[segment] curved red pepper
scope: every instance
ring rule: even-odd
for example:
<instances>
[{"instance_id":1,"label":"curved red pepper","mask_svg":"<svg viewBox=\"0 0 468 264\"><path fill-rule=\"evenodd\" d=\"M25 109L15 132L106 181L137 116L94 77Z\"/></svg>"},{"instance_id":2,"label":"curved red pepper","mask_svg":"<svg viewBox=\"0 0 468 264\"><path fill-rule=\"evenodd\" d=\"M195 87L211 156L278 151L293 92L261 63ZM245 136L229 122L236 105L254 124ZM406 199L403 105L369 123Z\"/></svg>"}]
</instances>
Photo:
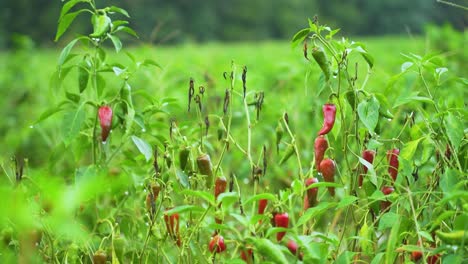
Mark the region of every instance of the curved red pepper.
<instances>
[{"instance_id":1,"label":"curved red pepper","mask_svg":"<svg viewBox=\"0 0 468 264\"><path fill-rule=\"evenodd\" d=\"M396 180L398 172L399 166L398 156L400 152L400 150L398 149L392 149L387 152L387 159L389 163L388 173L389 173L393 180L394 181Z\"/></svg>"},{"instance_id":2,"label":"curved red pepper","mask_svg":"<svg viewBox=\"0 0 468 264\"><path fill-rule=\"evenodd\" d=\"M288 213L284 212L285 213L279 213L274 216L275 226L278 227L288 228L289 220L289 218ZM281 241L285 235L287 233L284 231L282 231L277 233L277 241Z\"/></svg>"},{"instance_id":3,"label":"curved red pepper","mask_svg":"<svg viewBox=\"0 0 468 264\"><path fill-rule=\"evenodd\" d=\"M336 114L336 106L333 104L325 104L324 106L323 104L323 109L324 122L322 127L318 134L320 135L324 135L330 132L334 125Z\"/></svg>"},{"instance_id":4,"label":"curved red pepper","mask_svg":"<svg viewBox=\"0 0 468 264\"><path fill-rule=\"evenodd\" d=\"M111 108L108 106L103 106L99 108L98 113L99 120L102 131L101 132L101 137L103 142L105 142L106 141L108 136L111 129L112 121L112 117L113 113Z\"/></svg>"},{"instance_id":5,"label":"curved red pepper","mask_svg":"<svg viewBox=\"0 0 468 264\"><path fill-rule=\"evenodd\" d=\"M362 154L362 158L371 164L372 164L375 156L376 152L372 150L364 150ZM367 167L363 165L363 172L364 173L360 174L358 182L359 183L359 187L362 187L363 179L363 174L366 174L368 170L368 168Z\"/></svg>"},{"instance_id":6,"label":"curved red pepper","mask_svg":"<svg viewBox=\"0 0 468 264\"><path fill-rule=\"evenodd\" d=\"M319 169L320 164L324 157L325 152L328 148L328 144L327 139L323 136L318 136L315 141L314 144L315 164L317 170L320 171L320 167Z\"/></svg>"}]
</instances>

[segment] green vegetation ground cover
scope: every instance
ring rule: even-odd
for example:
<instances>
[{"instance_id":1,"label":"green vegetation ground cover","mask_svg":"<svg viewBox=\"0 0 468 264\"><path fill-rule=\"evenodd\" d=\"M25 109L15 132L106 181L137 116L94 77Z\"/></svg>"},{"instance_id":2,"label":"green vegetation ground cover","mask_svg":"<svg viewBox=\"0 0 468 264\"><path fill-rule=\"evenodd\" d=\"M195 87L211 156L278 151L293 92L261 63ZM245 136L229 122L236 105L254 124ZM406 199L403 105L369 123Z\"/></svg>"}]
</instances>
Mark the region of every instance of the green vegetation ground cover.
<instances>
[{"instance_id":1,"label":"green vegetation ground cover","mask_svg":"<svg viewBox=\"0 0 468 264\"><path fill-rule=\"evenodd\" d=\"M10 205L2 208L2 258L28 261L37 254L36 262L95 262L103 252L112 263L143 262L186 263L229 262L252 249L256 261L291 262L301 258L316 263L362 261L369 263L413 262L412 252L422 251L427 263L432 256L442 256L446 263L461 262L466 256L466 151L466 115L465 104L466 82L458 59L464 56L463 50L439 51L425 38L384 37L358 39L373 57L373 63L364 60L361 53L352 53L346 59L354 63L340 64L350 75L325 82L323 72L313 60L307 61L300 46L292 48L289 42L188 45L169 47L142 46L125 49L116 55L112 47L106 48L107 60L114 68L102 72L103 81L79 94L79 74L74 67L61 84L55 78L59 51L23 48L0 56L7 63L0 65L2 92L1 107L6 117L0 128L2 143L2 171L0 199ZM325 154L337 163L336 183L317 183L319 203L314 207L304 208L305 178L316 177L322 181L322 175L314 167L314 141L323 123L322 105L332 102L339 106L335 127L327 136L330 146ZM231 187L216 200L211 186L206 187L197 158L202 151L210 154L214 167L211 171L219 178L226 177ZM96 110L104 105L113 106L115 119L109 142L96 144ZM359 152L365 148L377 150L376 159L363 188L354 190L363 162ZM393 148L402 149L398 181L389 180L386 151ZM202 109L192 100L192 111L187 110L190 77L200 97L199 86L203 86ZM144 67L127 81L122 77L133 69L131 56L138 63L150 58L162 67ZM215 234L223 234L228 250L214 255L208 244ZM291 221L288 230L269 223L273 214L287 211ZM300 244L296 257L283 242L277 244L277 234L286 231L288 239ZM133 117L129 107L120 109L126 83L131 87L131 101L136 113ZM41 115L65 100L69 107L37 123ZM345 92L361 90L357 110ZM181 151L190 149L189 169L182 169ZM256 212L259 199L268 199L267 211L263 215ZM95 98L94 89L102 88L98 103L83 104L84 98ZM242 95L242 69L248 69L245 101ZM168 215L177 214L182 240L169 219ZM395 187L394 194L385 196L380 188L390 184ZM153 185L159 184L159 198L152 201ZM76 54L88 51L83 44L75 49ZM377 104L392 114L375 112ZM326 187L336 187L336 197L331 196ZM80 64L77 55L66 63ZM392 204L388 211L383 210L382 202ZM154 164L153 152L156 148L158 164ZM226 107L226 89L230 97ZM280 165L289 152L290 158ZM371 75L366 78L371 63ZM27 160L21 172L23 158Z\"/></svg>"}]
</instances>

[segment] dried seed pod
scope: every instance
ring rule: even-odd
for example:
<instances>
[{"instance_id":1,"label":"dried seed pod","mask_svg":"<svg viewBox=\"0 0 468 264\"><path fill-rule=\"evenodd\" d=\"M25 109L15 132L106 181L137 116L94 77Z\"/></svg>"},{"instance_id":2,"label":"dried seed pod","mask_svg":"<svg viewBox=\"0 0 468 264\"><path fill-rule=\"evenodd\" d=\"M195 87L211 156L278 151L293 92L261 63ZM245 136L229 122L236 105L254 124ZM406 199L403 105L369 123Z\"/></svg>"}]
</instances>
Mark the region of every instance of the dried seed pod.
<instances>
[{"instance_id":1,"label":"dried seed pod","mask_svg":"<svg viewBox=\"0 0 468 264\"><path fill-rule=\"evenodd\" d=\"M194 87L194 82L193 78L190 78L189 84L188 101L188 112L190 112L191 102L193 96L195 92Z\"/></svg>"},{"instance_id":2,"label":"dried seed pod","mask_svg":"<svg viewBox=\"0 0 468 264\"><path fill-rule=\"evenodd\" d=\"M218 177L215 182L215 187L214 191L215 199L217 199L220 194L225 192L226 190L227 185L227 181L225 177L223 176L219 177Z\"/></svg>"},{"instance_id":3,"label":"dried seed pod","mask_svg":"<svg viewBox=\"0 0 468 264\"><path fill-rule=\"evenodd\" d=\"M93 256L93 263L96 264L105 264L107 260L107 255L104 251L100 250L99 250L95 252Z\"/></svg>"},{"instance_id":4,"label":"dried seed pod","mask_svg":"<svg viewBox=\"0 0 468 264\"><path fill-rule=\"evenodd\" d=\"M247 66L245 66L244 65L242 74L243 90L243 98L247 97L246 96L246 80L247 70Z\"/></svg>"},{"instance_id":5,"label":"dried seed pod","mask_svg":"<svg viewBox=\"0 0 468 264\"><path fill-rule=\"evenodd\" d=\"M211 187L213 184L213 178L212 165L210 157L208 154L201 154L197 159L197 163L199 171L199 172L201 175L205 175L207 176L206 180L206 184L207 188L211 188Z\"/></svg>"}]
</instances>

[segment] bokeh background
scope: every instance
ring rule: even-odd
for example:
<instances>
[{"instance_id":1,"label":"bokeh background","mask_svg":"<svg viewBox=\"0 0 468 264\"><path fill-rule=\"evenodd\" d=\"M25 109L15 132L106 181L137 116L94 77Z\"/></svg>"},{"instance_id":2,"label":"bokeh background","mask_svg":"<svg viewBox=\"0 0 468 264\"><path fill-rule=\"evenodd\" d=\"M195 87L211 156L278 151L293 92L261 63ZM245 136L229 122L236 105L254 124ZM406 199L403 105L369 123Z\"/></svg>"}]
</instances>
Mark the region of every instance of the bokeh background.
<instances>
[{"instance_id":1,"label":"bokeh background","mask_svg":"<svg viewBox=\"0 0 468 264\"><path fill-rule=\"evenodd\" d=\"M333 27L340 27L344 35L422 34L426 25L448 23L458 30L463 30L468 20L468 13L463 10L439 3L435 0L303 0L202 0L119 0L117 1L106 1L100 4L113 4L127 9L132 16L131 21L135 31L139 33L141 41L154 44L184 42L229 41L263 40L268 39L288 39L303 26L306 19L318 15L321 21ZM1 0L0 5L0 48L7 48L13 45L16 34L29 35L35 43L45 46L54 46L53 40L62 2L58 0ZM84 32L90 23L78 20L74 24L76 32ZM80 19L89 19L86 15Z\"/></svg>"}]
</instances>

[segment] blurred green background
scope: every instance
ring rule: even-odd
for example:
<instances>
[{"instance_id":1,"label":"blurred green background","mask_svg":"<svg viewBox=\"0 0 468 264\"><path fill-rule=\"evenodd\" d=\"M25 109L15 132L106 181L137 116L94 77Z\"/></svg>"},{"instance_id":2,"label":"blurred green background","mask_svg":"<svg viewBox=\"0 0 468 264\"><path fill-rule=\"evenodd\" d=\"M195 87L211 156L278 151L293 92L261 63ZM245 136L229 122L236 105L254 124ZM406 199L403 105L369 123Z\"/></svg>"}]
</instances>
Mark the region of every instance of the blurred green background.
<instances>
[{"instance_id":1,"label":"blurred green background","mask_svg":"<svg viewBox=\"0 0 468 264\"><path fill-rule=\"evenodd\" d=\"M195 1L189 0L120 0L118 1L102 1L101 5L115 5L127 9L131 15L132 26L140 36L140 41L151 43L171 43L185 41L235 41L277 39L288 39L303 26L306 19L318 15L322 22L332 27L340 27L344 35L421 34L428 23L435 24L449 23L457 29L461 30L467 25L468 15L464 10L439 3L435 0L303 0L226 0L222 1L214 0ZM54 46L53 40L62 2L58 0L1 0L0 5L0 48L12 47L12 37L16 34L29 35L35 43L47 46ZM85 32L90 30L90 22L77 20L72 31ZM80 19L90 19L87 15Z\"/></svg>"}]
</instances>

